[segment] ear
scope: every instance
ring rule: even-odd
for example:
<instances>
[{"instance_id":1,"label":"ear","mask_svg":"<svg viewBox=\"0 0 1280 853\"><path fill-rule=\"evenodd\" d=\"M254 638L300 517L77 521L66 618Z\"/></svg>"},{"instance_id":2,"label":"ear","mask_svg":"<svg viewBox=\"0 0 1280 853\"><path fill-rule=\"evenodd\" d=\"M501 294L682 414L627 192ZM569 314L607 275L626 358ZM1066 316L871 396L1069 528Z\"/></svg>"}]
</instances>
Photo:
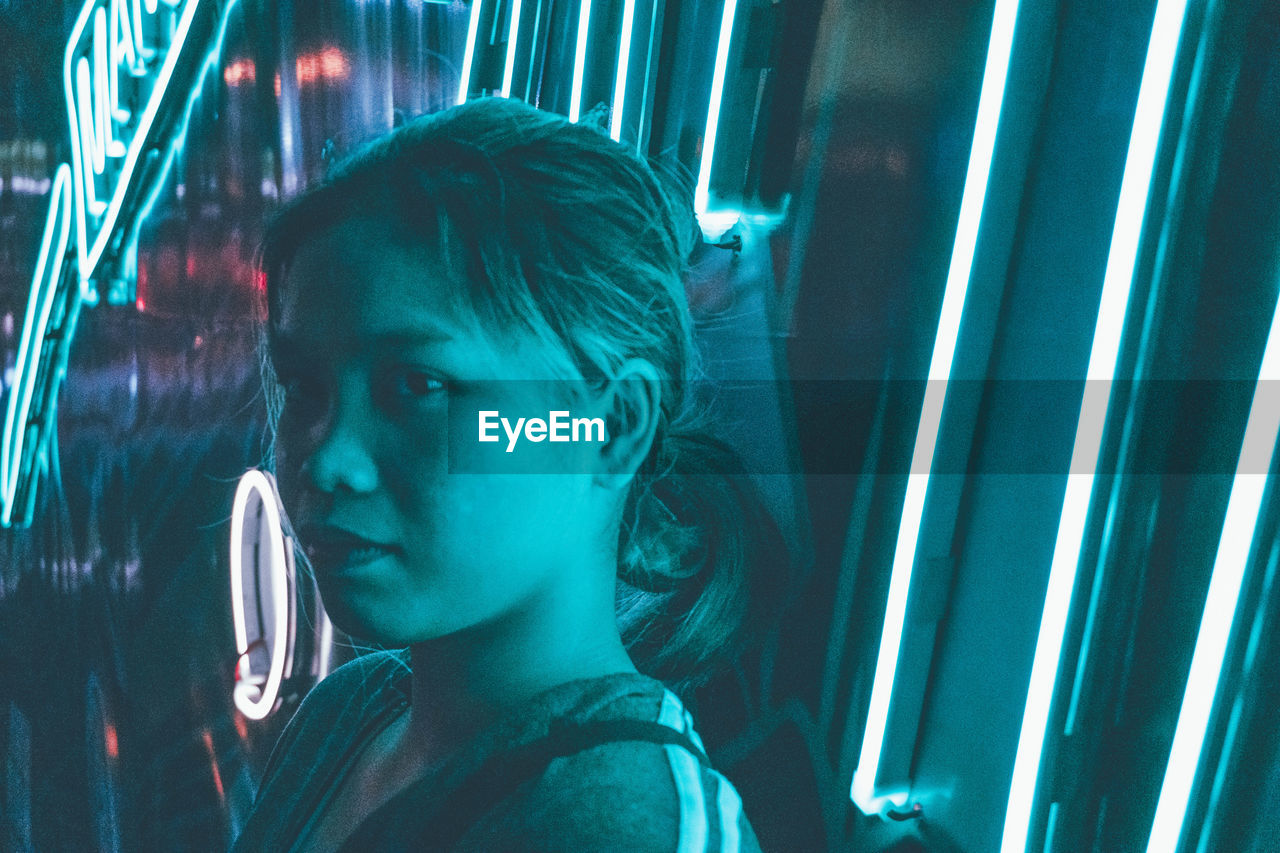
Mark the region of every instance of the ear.
<instances>
[{"instance_id":1,"label":"ear","mask_svg":"<svg viewBox=\"0 0 1280 853\"><path fill-rule=\"evenodd\" d=\"M595 484L620 489L627 486L647 457L660 419L662 390L658 372L650 362L642 359L629 359L621 365L601 393L599 400L600 409L606 412L607 441L599 452L601 462L594 480Z\"/></svg>"}]
</instances>

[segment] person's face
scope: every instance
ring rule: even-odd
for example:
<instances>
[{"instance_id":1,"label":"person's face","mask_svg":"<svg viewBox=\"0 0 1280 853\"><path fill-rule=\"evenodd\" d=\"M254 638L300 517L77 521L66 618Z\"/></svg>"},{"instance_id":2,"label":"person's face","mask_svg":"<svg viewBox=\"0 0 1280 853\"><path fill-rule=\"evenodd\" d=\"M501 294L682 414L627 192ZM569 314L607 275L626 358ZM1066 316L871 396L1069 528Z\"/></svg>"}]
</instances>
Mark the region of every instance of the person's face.
<instances>
[{"instance_id":1,"label":"person's face","mask_svg":"<svg viewBox=\"0 0 1280 853\"><path fill-rule=\"evenodd\" d=\"M478 442L478 410L528 417L569 406L553 398L557 383L527 380L547 378L535 353L482 331L449 297L451 286L427 252L391 241L389 227L375 218L356 218L333 227L302 245L285 279L273 358L286 398L276 438L276 466L282 500L314 569L327 608L337 625L359 636L401 646L436 638L571 596L579 567L601 561L590 551L608 543L605 500L590 476L590 445L535 445L541 471L547 471L547 453L561 453L567 474L518 473L520 454L505 454L506 439L488 445Z\"/></svg>"}]
</instances>

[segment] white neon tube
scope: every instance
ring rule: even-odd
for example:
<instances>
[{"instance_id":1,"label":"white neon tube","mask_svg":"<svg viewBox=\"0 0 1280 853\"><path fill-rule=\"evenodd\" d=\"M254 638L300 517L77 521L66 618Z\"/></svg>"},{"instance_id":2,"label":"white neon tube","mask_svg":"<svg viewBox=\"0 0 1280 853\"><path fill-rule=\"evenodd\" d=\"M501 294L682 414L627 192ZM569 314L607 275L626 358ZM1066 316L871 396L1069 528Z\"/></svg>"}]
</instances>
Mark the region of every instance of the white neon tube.
<instances>
[{"instance_id":1,"label":"white neon tube","mask_svg":"<svg viewBox=\"0 0 1280 853\"><path fill-rule=\"evenodd\" d=\"M722 102L729 51L737 2L733 0L725 0L718 40L702 154L695 190L695 212L701 220L708 211L709 201L709 184L718 130L719 114Z\"/></svg>"},{"instance_id":2,"label":"white neon tube","mask_svg":"<svg viewBox=\"0 0 1280 853\"><path fill-rule=\"evenodd\" d=\"M1174 737L1147 848L1148 853L1175 853L1181 836L1189 797L1201 756L1209 720L1217 696L1222 669L1268 477L1280 428L1280 402L1276 398L1277 381L1280 377L1280 303L1271 324L1245 432Z\"/></svg>"},{"instance_id":3,"label":"white neon tube","mask_svg":"<svg viewBox=\"0 0 1280 853\"><path fill-rule=\"evenodd\" d=\"M471 10L464 52L457 104L462 104L466 102L468 96L471 73L475 50L479 19L483 0L473 0Z\"/></svg>"},{"instance_id":4,"label":"white neon tube","mask_svg":"<svg viewBox=\"0 0 1280 853\"><path fill-rule=\"evenodd\" d=\"M124 151L110 133L112 111L105 95L91 96L100 92L109 94L111 87L106 75L106 62L97 60L97 53L108 54L109 46L104 42L98 45L98 24L95 18L95 53L94 76L90 78L88 61L82 57L77 62L76 49L93 12L96 0L87 0L76 21L64 55L63 80L69 117L74 169L76 232L80 275L82 280L91 279L112 232L150 129L188 35L199 0L188 0L184 6L136 128ZM92 175L103 171L102 155L123 158L108 202L96 199ZM88 239L88 214L102 218L92 239Z\"/></svg>"},{"instance_id":5,"label":"white neon tube","mask_svg":"<svg viewBox=\"0 0 1280 853\"><path fill-rule=\"evenodd\" d=\"M585 54L587 45L591 7L591 0L581 0L575 55L574 72L573 76L568 117L570 121L575 123L579 120L581 95L585 70Z\"/></svg>"},{"instance_id":6,"label":"white neon tube","mask_svg":"<svg viewBox=\"0 0 1280 853\"><path fill-rule=\"evenodd\" d=\"M512 82L521 10L521 0L513 0L504 68L504 74L501 92L501 96L505 98L510 97L510 91Z\"/></svg>"},{"instance_id":7,"label":"white neon tube","mask_svg":"<svg viewBox=\"0 0 1280 853\"><path fill-rule=\"evenodd\" d=\"M931 362L894 555L884 621L859 761L852 780L851 799L865 814L877 814L888 805L902 807L907 801L907 790L877 791L876 784L893 690L917 543L945 398L971 272L1005 90L1018 9L1018 0L997 0L958 223Z\"/></svg>"},{"instance_id":8,"label":"white neon tube","mask_svg":"<svg viewBox=\"0 0 1280 853\"><path fill-rule=\"evenodd\" d=\"M289 616L292 588L274 483L268 474L252 468L241 477L233 501L230 544L230 573L233 625L239 662L237 679L232 697L237 708L247 719L262 720L274 710L288 660ZM249 671L249 645L244 604L243 562L245 518L250 499L256 495L265 516L268 535L267 554L274 622L268 673L259 691L258 674Z\"/></svg>"},{"instance_id":9,"label":"white neon tube","mask_svg":"<svg viewBox=\"0 0 1280 853\"><path fill-rule=\"evenodd\" d=\"M200 97L206 75L218 69L227 25L238 0L228 0L211 46L201 69L195 76L195 82L189 95L180 120L178 133L165 155L165 159L156 173L156 178L150 193L138 208L136 222L143 222L149 217L165 183L175 152L183 147L189 126L190 113L196 100Z\"/></svg>"},{"instance_id":10,"label":"white neon tube","mask_svg":"<svg viewBox=\"0 0 1280 853\"><path fill-rule=\"evenodd\" d=\"M57 169L52 183L50 203L24 318L13 382L9 390L3 439L0 443L0 523L8 527L13 521L13 512L30 408L39 366L42 344L55 298L63 259L68 247L72 222L71 168L63 163Z\"/></svg>"},{"instance_id":11,"label":"white neon tube","mask_svg":"<svg viewBox=\"0 0 1280 853\"><path fill-rule=\"evenodd\" d=\"M317 673L318 678L322 679L330 673L333 647L333 626L326 612L321 607L318 618L322 621L320 630Z\"/></svg>"},{"instance_id":12,"label":"white neon tube","mask_svg":"<svg viewBox=\"0 0 1280 853\"><path fill-rule=\"evenodd\" d=\"M625 0L619 47L619 53L612 109L610 136L616 141L620 140L623 117L630 52L635 10L635 0Z\"/></svg>"},{"instance_id":13,"label":"white neon tube","mask_svg":"<svg viewBox=\"0 0 1280 853\"><path fill-rule=\"evenodd\" d=\"M1001 846L1002 853L1022 853L1027 847L1029 829L1048 718L1056 683L1068 613L1073 593L1110 397L1110 391L1123 330L1159 139L1185 12L1186 0L1160 0L1157 6L1137 102L1105 274L1068 479L1051 566L1016 754Z\"/></svg>"}]
</instances>

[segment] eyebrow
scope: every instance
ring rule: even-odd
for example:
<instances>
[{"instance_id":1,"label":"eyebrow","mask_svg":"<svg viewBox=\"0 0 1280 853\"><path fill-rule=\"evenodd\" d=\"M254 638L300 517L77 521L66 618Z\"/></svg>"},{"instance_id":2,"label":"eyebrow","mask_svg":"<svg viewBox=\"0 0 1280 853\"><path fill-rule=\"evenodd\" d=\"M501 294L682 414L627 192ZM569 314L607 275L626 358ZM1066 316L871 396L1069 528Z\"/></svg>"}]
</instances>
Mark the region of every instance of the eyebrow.
<instances>
[{"instance_id":1,"label":"eyebrow","mask_svg":"<svg viewBox=\"0 0 1280 853\"><path fill-rule=\"evenodd\" d=\"M398 328L375 329L363 337L374 346L389 347L409 347L444 343L453 340L453 335L445 329L432 324L416 324L410 327ZM302 340L295 335L276 327L269 331L269 346L271 351L278 356L291 356L306 350Z\"/></svg>"},{"instance_id":2,"label":"eyebrow","mask_svg":"<svg viewBox=\"0 0 1280 853\"><path fill-rule=\"evenodd\" d=\"M425 323L403 328L374 329L366 336L368 340L378 344L403 345L418 345L432 343L441 343L453 340L453 334L444 328L429 323Z\"/></svg>"}]
</instances>

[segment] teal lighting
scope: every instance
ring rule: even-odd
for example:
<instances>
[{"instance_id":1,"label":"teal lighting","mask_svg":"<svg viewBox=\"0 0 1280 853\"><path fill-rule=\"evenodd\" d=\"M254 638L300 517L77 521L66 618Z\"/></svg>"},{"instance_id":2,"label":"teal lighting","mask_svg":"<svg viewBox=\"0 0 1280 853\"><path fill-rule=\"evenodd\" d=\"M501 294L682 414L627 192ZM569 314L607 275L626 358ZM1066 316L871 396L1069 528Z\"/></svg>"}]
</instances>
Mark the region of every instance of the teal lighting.
<instances>
[{"instance_id":1,"label":"teal lighting","mask_svg":"<svg viewBox=\"0 0 1280 853\"><path fill-rule=\"evenodd\" d=\"M710 234L716 230L731 227L737 216L725 217L722 212L713 212L709 210L710 199L709 186L718 130L718 126L737 2L733 0L725 0L719 34L699 171L695 187L695 211L704 232Z\"/></svg>"},{"instance_id":2,"label":"teal lighting","mask_svg":"<svg viewBox=\"0 0 1280 853\"><path fill-rule=\"evenodd\" d=\"M1054 695L1066 627L1110 399L1110 391L1123 330L1176 53L1185 16L1186 0L1160 0L1157 6L1137 102L1108 257L1067 484L1052 560L1016 754L1001 846L1002 853L1022 853L1026 848L1049 713Z\"/></svg>"},{"instance_id":3,"label":"teal lighting","mask_svg":"<svg viewBox=\"0 0 1280 853\"><path fill-rule=\"evenodd\" d=\"M504 73L501 94L504 98L510 97L510 92L514 68L521 10L521 0L513 0L504 67Z\"/></svg>"},{"instance_id":4,"label":"teal lighting","mask_svg":"<svg viewBox=\"0 0 1280 853\"><path fill-rule=\"evenodd\" d=\"M893 691L916 550L933 459L972 266L1005 91L1018 9L1018 0L996 0L972 144L953 249L930 366L891 571L888 598L865 727L858 764L853 777L850 799L866 814L877 814L890 805L900 808L907 803L908 792L904 787L885 792L876 787Z\"/></svg>"},{"instance_id":5,"label":"teal lighting","mask_svg":"<svg viewBox=\"0 0 1280 853\"><path fill-rule=\"evenodd\" d=\"M224 9L200 70L196 73L179 121L177 131L165 154L165 159L157 171L150 192L138 207L133 227L148 219L167 180L174 156L185 146L186 135L190 125L190 116L196 102L200 99L206 77L211 72L216 71L220 64L227 26L231 12L240 0L230 0ZM137 235L135 230L130 244L121 251L132 253L136 258L136 247Z\"/></svg>"},{"instance_id":6,"label":"teal lighting","mask_svg":"<svg viewBox=\"0 0 1280 853\"><path fill-rule=\"evenodd\" d=\"M479 21L483 0L473 0L471 9L462 65L457 104L462 104L466 102L469 91L471 73L474 60L475 48Z\"/></svg>"},{"instance_id":7,"label":"teal lighting","mask_svg":"<svg viewBox=\"0 0 1280 853\"><path fill-rule=\"evenodd\" d=\"M1181 707L1146 853L1174 853L1178 848L1190 794L1203 749L1207 727L1217 696L1224 662L1265 491L1280 428L1280 408L1274 395L1280 375L1280 302L1272 320L1242 444Z\"/></svg>"},{"instance_id":8,"label":"teal lighting","mask_svg":"<svg viewBox=\"0 0 1280 853\"><path fill-rule=\"evenodd\" d=\"M585 69L585 58L588 38L591 8L591 0L582 0L580 8L575 54L574 68L568 117L571 122L577 122L580 115L580 105Z\"/></svg>"},{"instance_id":9,"label":"teal lighting","mask_svg":"<svg viewBox=\"0 0 1280 853\"><path fill-rule=\"evenodd\" d=\"M29 525L35 496L35 479L46 464L52 420L80 308L97 302L92 282L114 233L126 231L119 258L126 271L132 266L135 236L128 235L150 210L175 148L180 146L189 113L204 73L215 63L233 0L222 9L211 49L187 99L174 136L151 186L142 188L144 199L131 221L120 222L126 200L137 187L138 164L143 152L159 147L152 127L170 86L179 56L186 47L199 0L171 0L162 11L154 0L143 6L136 0L126 9L124 0L88 0L80 9L63 54L63 85L68 113L72 159L58 167L52 185L51 203L29 297L0 446L0 525ZM146 15L169 14L168 43L148 42L144 36L143 11ZM122 105L121 74L127 74L135 91ZM72 269L62 260L73 254L77 284L68 284Z\"/></svg>"},{"instance_id":10,"label":"teal lighting","mask_svg":"<svg viewBox=\"0 0 1280 853\"><path fill-rule=\"evenodd\" d=\"M30 449L23 446L29 441L39 442L39 436L28 436L31 409L38 395L37 380L50 320L59 290L63 283L63 260L68 250L72 224L71 167L62 163L53 178L50 204L24 318L13 378L9 388L4 435L0 443L0 525L30 524L31 499L19 495L19 484L22 479L35 477L38 461L24 472L24 460L33 458ZM26 491L33 495L33 487L28 485Z\"/></svg>"},{"instance_id":11,"label":"teal lighting","mask_svg":"<svg viewBox=\"0 0 1280 853\"><path fill-rule=\"evenodd\" d=\"M199 1L165 4L175 19L169 45L145 45L141 29L133 30L132 22L141 15L126 15L119 0L86 0L75 22L64 53L63 83L70 126L77 254L81 281L91 280L110 239L158 110L184 47ZM112 99L119 96L119 74L123 68L146 94L137 119ZM138 57L153 57L162 46L165 51L158 67L138 75ZM88 56L81 53L87 35ZM117 129L128 134L123 138L116 138ZM147 15L156 14L151 3Z\"/></svg>"},{"instance_id":12,"label":"teal lighting","mask_svg":"<svg viewBox=\"0 0 1280 853\"><path fill-rule=\"evenodd\" d=\"M616 141L620 140L627 81L627 73L630 57L630 51L635 11L635 0L625 0L619 47L619 52L611 117L610 135Z\"/></svg>"}]
</instances>

